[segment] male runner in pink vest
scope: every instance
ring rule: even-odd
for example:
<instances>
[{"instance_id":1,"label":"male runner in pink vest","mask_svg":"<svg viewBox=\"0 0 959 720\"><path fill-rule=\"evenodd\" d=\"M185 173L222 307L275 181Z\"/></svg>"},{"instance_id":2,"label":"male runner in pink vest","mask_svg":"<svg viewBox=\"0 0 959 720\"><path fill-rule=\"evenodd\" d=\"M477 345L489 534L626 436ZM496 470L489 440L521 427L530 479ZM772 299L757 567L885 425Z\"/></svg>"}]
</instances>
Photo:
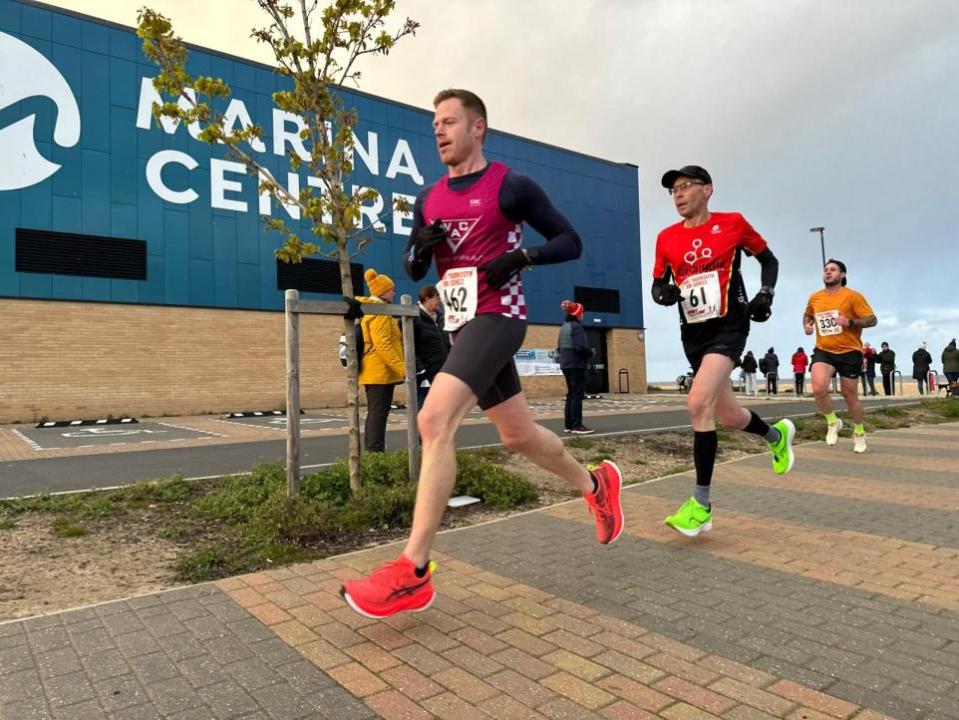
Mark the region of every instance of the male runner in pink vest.
<instances>
[{"instance_id":1,"label":"male runner in pink vest","mask_svg":"<svg viewBox=\"0 0 959 720\"><path fill-rule=\"evenodd\" d=\"M454 339L449 356L432 385L417 422L423 445L423 457L411 534L402 555L364 578L344 582L342 595L353 608L367 617L384 618L399 612L425 610L435 597L429 553L456 479L454 434L467 413L478 403L496 427L504 445L564 479L581 491L595 519L598 542L605 544L615 541L624 529L620 498L622 478L618 469L610 460L589 469L579 465L554 433L535 423L522 391L513 357L524 341L527 320L521 273L524 268L573 260L580 256L582 247L579 236L536 183L497 162L487 162L482 153L487 130L487 113L481 98L466 90L444 90L435 97L433 128L440 157L450 172L417 197L405 266L413 281L423 278L435 258L447 329ZM544 246L521 248L524 221L549 240Z\"/></svg>"}]
</instances>

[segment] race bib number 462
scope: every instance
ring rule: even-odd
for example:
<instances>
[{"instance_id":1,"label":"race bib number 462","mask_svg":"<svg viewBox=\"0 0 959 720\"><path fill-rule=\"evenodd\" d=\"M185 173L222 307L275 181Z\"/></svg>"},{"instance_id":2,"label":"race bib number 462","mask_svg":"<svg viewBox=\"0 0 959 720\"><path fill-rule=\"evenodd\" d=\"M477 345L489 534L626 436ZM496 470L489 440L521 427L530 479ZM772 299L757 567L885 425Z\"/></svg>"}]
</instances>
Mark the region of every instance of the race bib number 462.
<instances>
[{"instance_id":1,"label":"race bib number 462","mask_svg":"<svg viewBox=\"0 0 959 720\"><path fill-rule=\"evenodd\" d=\"M438 288L445 311L444 331L451 332L457 330L475 317L478 301L478 292L477 271L476 267L466 267L449 269L438 284Z\"/></svg>"},{"instance_id":2,"label":"race bib number 462","mask_svg":"<svg viewBox=\"0 0 959 720\"><path fill-rule=\"evenodd\" d=\"M838 309L815 314L815 320L818 333L820 336L835 335L843 332L843 326L839 325L838 321L839 313Z\"/></svg>"},{"instance_id":3,"label":"race bib number 462","mask_svg":"<svg viewBox=\"0 0 959 720\"><path fill-rule=\"evenodd\" d=\"M679 286L682 294L682 310L687 323L697 323L720 317L721 295L718 272L712 271L705 273L700 273L689 277Z\"/></svg>"}]
</instances>

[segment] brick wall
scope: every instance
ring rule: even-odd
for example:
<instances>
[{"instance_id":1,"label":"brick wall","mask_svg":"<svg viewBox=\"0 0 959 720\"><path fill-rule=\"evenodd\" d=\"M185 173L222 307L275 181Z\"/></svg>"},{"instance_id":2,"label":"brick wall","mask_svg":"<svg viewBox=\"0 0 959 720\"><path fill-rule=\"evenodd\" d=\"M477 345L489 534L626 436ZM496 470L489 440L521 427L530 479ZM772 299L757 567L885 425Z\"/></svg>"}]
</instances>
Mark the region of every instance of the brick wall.
<instances>
[{"instance_id":1,"label":"brick wall","mask_svg":"<svg viewBox=\"0 0 959 720\"><path fill-rule=\"evenodd\" d=\"M0 423L27 422L42 418L65 419L128 415L139 416L183 415L285 407L285 328L282 313L249 311L0 299ZM343 329L338 317L302 316L300 326L301 358L301 403L304 408L343 406L345 373L337 356L337 340ZM645 388L644 349L633 330L611 330L609 339L611 390L616 390L616 368L629 367L633 391ZM558 395L566 392L562 377L524 378L524 386L529 396ZM556 326L531 326L524 347L555 348ZM404 390L397 388L397 400L405 400Z\"/></svg>"}]
</instances>

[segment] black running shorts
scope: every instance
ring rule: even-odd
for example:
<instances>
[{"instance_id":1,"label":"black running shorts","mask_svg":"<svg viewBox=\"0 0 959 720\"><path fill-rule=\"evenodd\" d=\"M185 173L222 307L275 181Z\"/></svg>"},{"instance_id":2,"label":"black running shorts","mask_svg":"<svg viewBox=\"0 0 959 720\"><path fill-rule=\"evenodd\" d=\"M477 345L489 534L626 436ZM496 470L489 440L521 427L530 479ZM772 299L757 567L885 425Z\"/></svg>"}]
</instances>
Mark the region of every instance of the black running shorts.
<instances>
[{"instance_id":1,"label":"black running shorts","mask_svg":"<svg viewBox=\"0 0 959 720\"><path fill-rule=\"evenodd\" d=\"M453 342L450 352L441 370L458 378L468 385L477 398L480 409L487 410L520 393L522 389L513 356L522 347L528 321L491 314L480 314L452 335Z\"/></svg>"},{"instance_id":2,"label":"black running shorts","mask_svg":"<svg viewBox=\"0 0 959 720\"><path fill-rule=\"evenodd\" d=\"M817 347L814 350L811 360L811 364L824 363L832 366L840 377L851 379L858 379L862 373L863 352L853 351L842 353L832 353L822 350Z\"/></svg>"},{"instance_id":3,"label":"black running shorts","mask_svg":"<svg viewBox=\"0 0 959 720\"><path fill-rule=\"evenodd\" d=\"M748 332L736 329L718 333L709 339L699 340L687 340L683 342L684 352L695 374L698 370L706 354L718 354L731 358L737 368L741 363L741 358L747 342Z\"/></svg>"}]
</instances>

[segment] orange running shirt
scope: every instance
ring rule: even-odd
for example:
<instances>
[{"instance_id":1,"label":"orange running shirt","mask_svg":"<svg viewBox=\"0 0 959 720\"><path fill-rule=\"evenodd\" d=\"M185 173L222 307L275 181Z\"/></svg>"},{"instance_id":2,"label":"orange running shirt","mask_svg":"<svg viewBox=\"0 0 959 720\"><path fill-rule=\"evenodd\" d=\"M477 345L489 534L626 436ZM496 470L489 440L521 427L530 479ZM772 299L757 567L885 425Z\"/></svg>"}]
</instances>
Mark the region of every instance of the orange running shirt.
<instances>
[{"instance_id":1,"label":"orange running shirt","mask_svg":"<svg viewBox=\"0 0 959 720\"><path fill-rule=\"evenodd\" d=\"M857 319L871 316L875 314L861 293L847 288L841 288L838 292L828 295L824 289L811 294L803 315L813 317L817 336L816 347L826 352L837 354L849 352L863 352L863 347L861 337L862 327L842 327L835 321L839 314L849 319Z\"/></svg>"}]
</instances>

